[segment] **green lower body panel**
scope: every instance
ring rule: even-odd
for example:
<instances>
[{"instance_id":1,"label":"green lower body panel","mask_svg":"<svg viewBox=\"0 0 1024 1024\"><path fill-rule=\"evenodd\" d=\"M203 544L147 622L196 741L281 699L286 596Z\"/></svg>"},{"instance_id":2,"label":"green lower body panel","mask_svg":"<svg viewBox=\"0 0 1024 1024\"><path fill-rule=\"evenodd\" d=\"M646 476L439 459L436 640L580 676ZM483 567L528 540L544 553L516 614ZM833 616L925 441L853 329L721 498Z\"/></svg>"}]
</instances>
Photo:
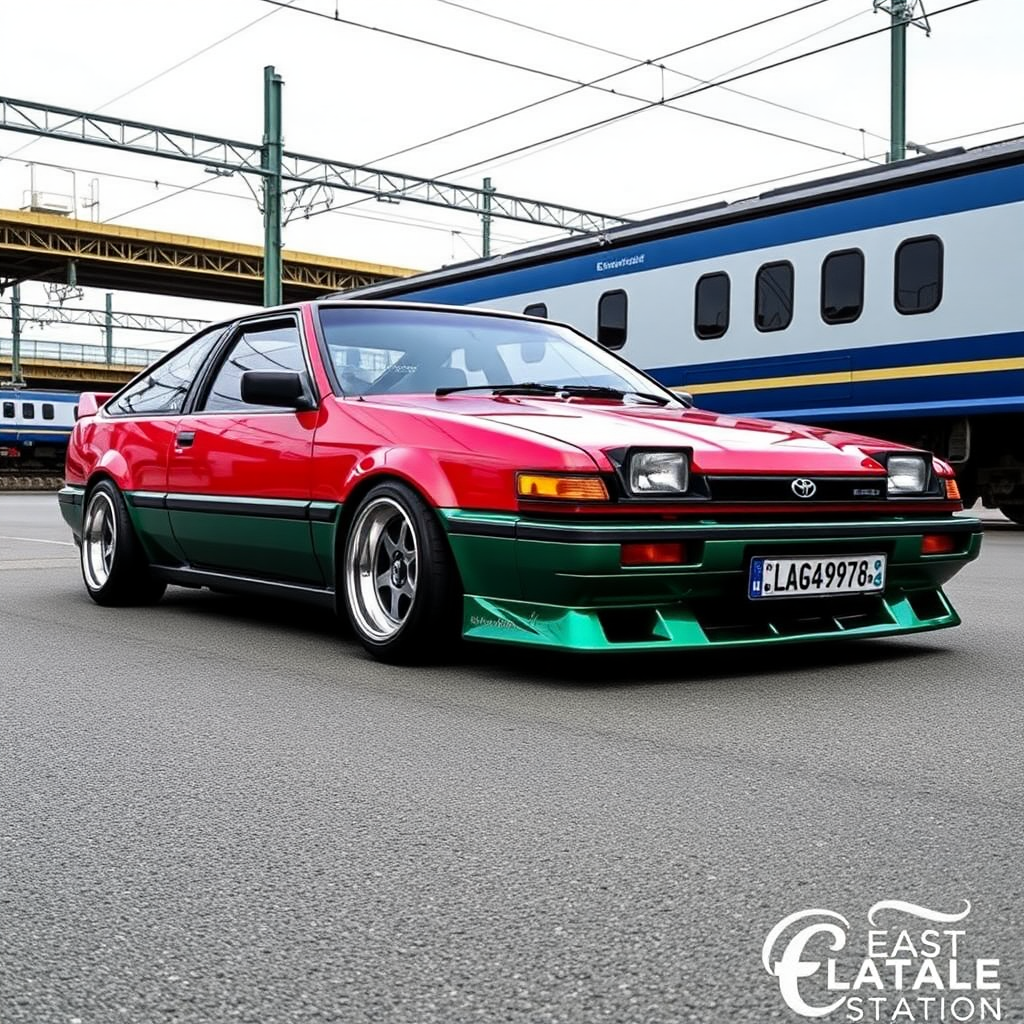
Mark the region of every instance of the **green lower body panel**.
<instances>
[{"instance_id":1,"label":"green lower body panel","mask_svg":"<svg viewBox=\"0 0 1024 1024\"><path fill-rule=\"evenodd\" d=\"M867 522L635 523L545 522L513 516L448 510L442 513L464 586L463 634L466 639L594 652L714 647L902 634L951 627L960 623L941 586L980 552L981 523L964 518L901 519ZM882 591L769 598L751 598L751 564L754 559L858 558L866 555L885 556L885 582ZM681 564L622 566L624 543L682 543ZM939 554L922 553L925 535L948 537L948 549Z\"/></svg>"}]
</instances>

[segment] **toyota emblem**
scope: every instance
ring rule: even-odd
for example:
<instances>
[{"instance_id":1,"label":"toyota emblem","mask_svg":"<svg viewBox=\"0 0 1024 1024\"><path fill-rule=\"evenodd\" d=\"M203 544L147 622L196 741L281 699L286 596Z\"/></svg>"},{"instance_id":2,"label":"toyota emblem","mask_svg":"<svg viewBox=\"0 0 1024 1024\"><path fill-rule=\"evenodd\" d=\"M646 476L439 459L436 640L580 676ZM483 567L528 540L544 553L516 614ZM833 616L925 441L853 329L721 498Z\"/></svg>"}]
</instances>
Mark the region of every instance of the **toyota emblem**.
<instances>
[{"instance_id":1,"label":"toyota emblem","mask_svg":"<svg viewBox=\"0 0 1024 1024\"><path fill-rule=\"evenodd\" d=\"M812 480L804 478L800 478L793 481L791 485L791 489L796 496L802 499L806 499L811 497L815 494L817 489L816 485Z\"/></svg>"}]
</instances>

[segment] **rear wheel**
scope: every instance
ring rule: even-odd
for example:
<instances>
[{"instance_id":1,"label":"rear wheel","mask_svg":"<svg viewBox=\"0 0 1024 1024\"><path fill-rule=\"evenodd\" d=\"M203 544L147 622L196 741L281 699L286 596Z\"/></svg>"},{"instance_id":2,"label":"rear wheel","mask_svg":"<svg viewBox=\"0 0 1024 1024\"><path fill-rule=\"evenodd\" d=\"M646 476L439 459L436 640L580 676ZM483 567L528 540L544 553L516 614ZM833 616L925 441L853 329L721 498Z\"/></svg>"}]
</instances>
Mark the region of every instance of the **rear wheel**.
<instances>
[{"instance_id":1,"label":"rear wheel","mask_svg":"<svg viewBox=\"0 0 1024 1024\"><path fill-rule=\"evenodd\" d=\"M123 496L113 483L103 479L91 489L86 499L80 555L83 579L89 595L96 603L106 606L123 606L153 604L163 595L167 585L153 579L147 562L129 517Z\"/></svg>"},{"instance_id":2,"label":"rear wheel","mask_svg":"<svg viewBox=\"0 0 1024 1024\"><path fill-rule=\"evenodd\" d=\"M458 639L460 588L456 569L446 538L433 510L410 488L396 481L376 485L361 501L348 533L342 565L345 602L351 625L365 648L378 659L395 663L431 662L443 658Z\"/></svg>"}]
</instances>

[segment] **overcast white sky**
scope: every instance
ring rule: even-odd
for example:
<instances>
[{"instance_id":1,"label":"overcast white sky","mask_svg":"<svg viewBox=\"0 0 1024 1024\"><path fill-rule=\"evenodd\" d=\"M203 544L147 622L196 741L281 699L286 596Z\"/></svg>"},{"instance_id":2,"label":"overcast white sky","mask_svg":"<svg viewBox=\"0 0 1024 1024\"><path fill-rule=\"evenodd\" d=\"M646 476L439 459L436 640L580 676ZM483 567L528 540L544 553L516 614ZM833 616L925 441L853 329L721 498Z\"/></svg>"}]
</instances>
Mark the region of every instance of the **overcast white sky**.
<instances>
[{"instance_id":1,"label":"overcast white sky","mask_svg":"<svg viewBox=\"0 0 1024 1024\"><path fill-rule=\"evenodd\" d=\"M889 16L872 12L872 0L831 0L714 42L703 41L803 6L810 0L636 0L615 4L602 0L295 0L288 10L267 0L177 0L173 5L124 0L0 0L0 95L251 142L262 140L262 68L273 64L284 80L284 142L288 150L480 186L486 174L502 192L613 214L642 216L763 191L771 181L839 165L854 170L866 156L884 161L889 130L889 37L883 33L677 100L688 112L660 104L609 125L543 145L532 145L693 88L885 27ZM18 209L30 187L74 198L80 218L262 244L262 217L243 177L215 177L192 165L0 131L0 207ZM925 0L933 34L909 30L907 137L929 146L974 145L1024 134L1023 0L981 0L942 14L960 0ZM285 226L285 248L422 269L480 254L480 223L474 216L408 202L393 205L338 192L331 212L295 217ZM227 307L116 292L115 310L220 317ZM498 219L492 227L493 251L511 250L553 232ZM26 337L101 341L97 329L35 328ZM545 103L546 98L640 62L655 62ZM156 344L152 334L117 332L118 345ZM466 132L459 130L530 103L533 108ZM42 285L25 285L22 301L47 302ZM87 292L77 305L102 306L103 294ZM9 335L9 321L0 319L0 337Z\"/></svg>"}]
</instances>

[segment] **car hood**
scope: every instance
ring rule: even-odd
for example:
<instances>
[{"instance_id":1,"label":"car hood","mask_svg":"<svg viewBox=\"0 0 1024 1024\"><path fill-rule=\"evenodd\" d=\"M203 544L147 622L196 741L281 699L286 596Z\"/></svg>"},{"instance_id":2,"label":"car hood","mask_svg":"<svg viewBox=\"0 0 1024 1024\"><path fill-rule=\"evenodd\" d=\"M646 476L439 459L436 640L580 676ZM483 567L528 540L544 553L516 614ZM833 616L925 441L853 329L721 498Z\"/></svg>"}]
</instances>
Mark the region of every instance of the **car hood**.
<instances>
[{"instance_id":1,"label":"car hood","mask_svg":"<svg viewBox=\"0 0 1024 1024\"><path fill-rule=\"evenodd\" d=\"M492 422L526 433L568 443L587 452L603 467L609 466L604 451L625 448L691 448L694 468L701 472L834 473L879 473L880 464L866 455L866 448L900 448L855 435L779 422L727 416L703 410L599 401L455 395L439 399L418 396L415 401L393 403L414 405L421 411L469 418L479 423Z\"/></svg>"}]
</instances>

